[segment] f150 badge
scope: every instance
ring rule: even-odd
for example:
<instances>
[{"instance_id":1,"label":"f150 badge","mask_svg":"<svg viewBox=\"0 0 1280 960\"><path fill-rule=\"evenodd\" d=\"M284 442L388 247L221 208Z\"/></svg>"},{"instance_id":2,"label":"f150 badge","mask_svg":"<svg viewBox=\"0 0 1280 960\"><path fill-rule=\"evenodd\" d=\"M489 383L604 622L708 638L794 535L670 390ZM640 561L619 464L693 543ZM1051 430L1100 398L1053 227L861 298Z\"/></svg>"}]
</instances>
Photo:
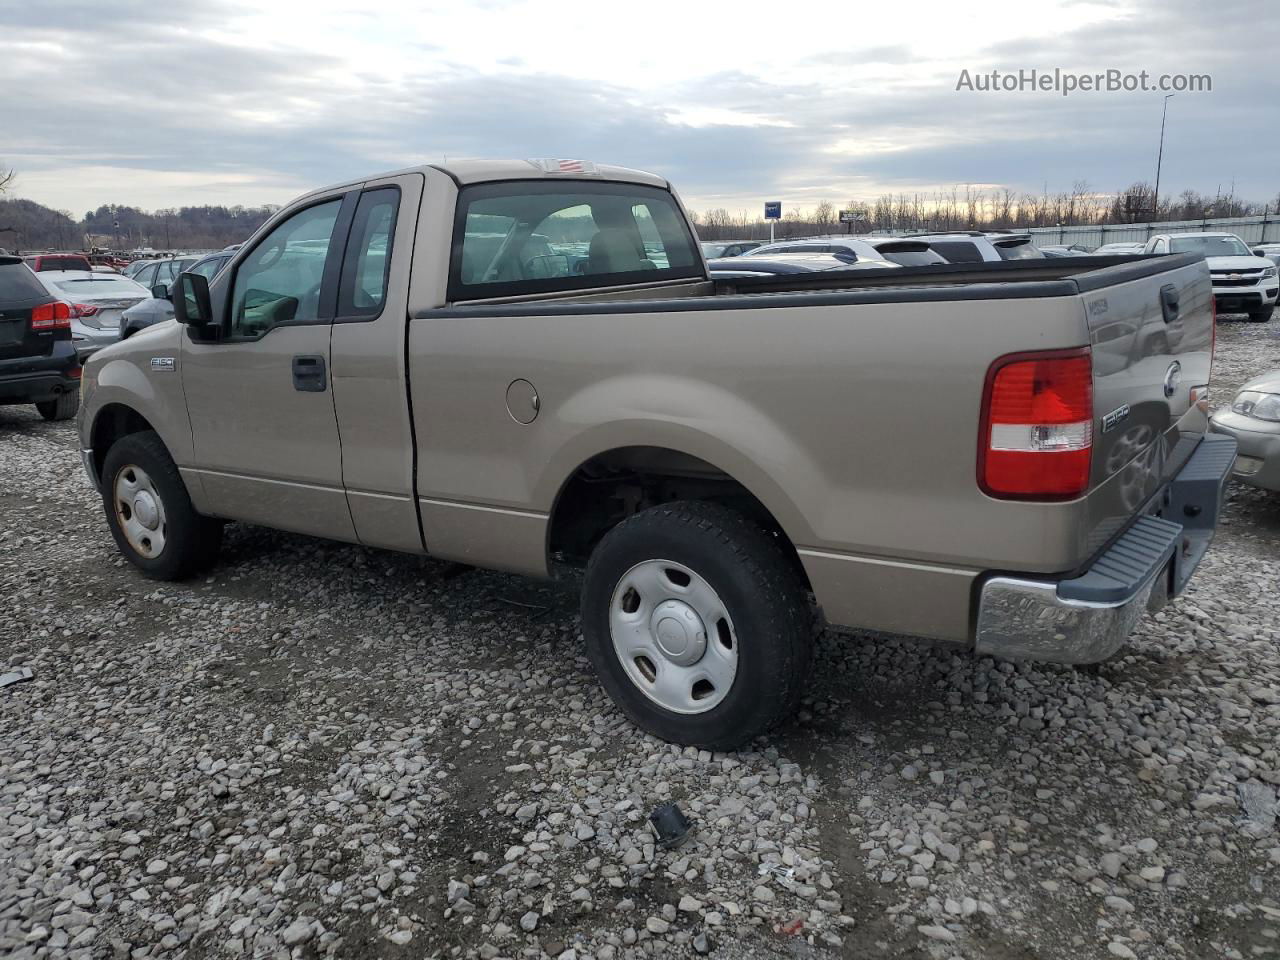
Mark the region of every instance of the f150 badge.
<instances>
[{"instance_id":1,"label":"f150 badge","mask_svg":"<svg viewBox=\"0 0 1280 960\"><path fill-rule=\"evenodd\" d=\"M1108 413L1102 419L1102 432L1106 433L1127 419L1130 415L1131 409L1129 404L1124 404Z\"/></svg>"},{"instance_id":2,"label":"f150 badge","mask_svg":"<svg viewBox=\"0 0 1280 960\"><path fill-rule=\"evenodd\" d=\"M153 371L173 372L176 368L176 359L173 357L153 357L150 361L150 366Z\"/></svg>"}]
</instances>

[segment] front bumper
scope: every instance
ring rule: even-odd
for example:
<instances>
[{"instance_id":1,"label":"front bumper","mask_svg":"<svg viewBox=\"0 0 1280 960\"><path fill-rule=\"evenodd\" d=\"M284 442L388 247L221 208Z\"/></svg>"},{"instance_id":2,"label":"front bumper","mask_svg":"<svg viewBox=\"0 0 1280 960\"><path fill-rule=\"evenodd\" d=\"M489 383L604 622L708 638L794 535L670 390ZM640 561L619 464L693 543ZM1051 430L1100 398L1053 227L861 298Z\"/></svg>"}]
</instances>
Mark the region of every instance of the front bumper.
<instances>
[{"instance_id":1,"label":"front bumper","mask_svg":"<svg viewBox=\"0 0 1280 960\"><path fill-rule=\"evenodd\" d=\"M1225 410L1213 415L1209 428L1216 433L1232 437L1238 442L1239 454L1232 470L1233 478L1243 483L1270 491L1280 492L1280 424L1271 424L1268 431L1266 422Z\"/></svg>"},{"instance_id":2,"label":"front bumper","mask_svg":"<svg viewBox=\"0 0 1280 960\"><path fill-rule=\"evenodd\" d=\"M1280 287L1273 278L1262 284L1250 287L1226 286L1214 286L1213 291L1217 312L1224 313L1259 310L1275 305Z\"/></svg>"},{"instance_id":3,"label":"front bumper","mask_svg":"<svg viewBox=\"0 0 1280 960\"><path fill-rule=\"evenodd\" d=\"M1099 555L1084 574L1067 580L1051 581L997 575L985 581L980 592L975 648L978 653L1008 658L1071 663L1090 663L1104 660L1122 646L1148 607L1182 592L1213 538L1228 476L1235 460L1237 445L1232 437L1208 433L1158 500L1158 514L1141 515L1128 530Z\"/></svg>"}]
</instances>

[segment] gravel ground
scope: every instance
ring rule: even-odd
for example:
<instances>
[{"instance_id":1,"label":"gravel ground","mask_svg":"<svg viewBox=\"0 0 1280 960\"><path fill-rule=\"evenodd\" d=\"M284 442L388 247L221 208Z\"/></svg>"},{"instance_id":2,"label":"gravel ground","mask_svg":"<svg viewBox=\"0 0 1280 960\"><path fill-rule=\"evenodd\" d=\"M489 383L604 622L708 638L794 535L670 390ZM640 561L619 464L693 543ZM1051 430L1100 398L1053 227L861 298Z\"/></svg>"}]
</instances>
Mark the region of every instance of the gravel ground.
<instances>
[{"instance_id":1,"label":"gravel ground","mask_svg":"<svg viewBox=\"0 0 1280 960\"><path fill-rule=\"evenodd\" d=\"M900 640L823 636L810 697L797 720L747 753L719 754L674 748L637 732L614 711L590 675L578 635L571 589L248 527L229 527L223 561L206 580L178 585L145 582L119 559L79 465L71 426L45 423L25 408L0 408L0 667L28 665L36 678L0 692L0 957L29 957L614 957L649 956L926 958L1255 957L1280 955L1280 842L1271 805L1280 776L1280 498L1235 487L1216 543L1186 595L1144 624L1121 656L1092 669L1012 664ZM1280 364L1280 325L1221 324L1218 400L1251 374ZM645 818L660 801L675 800L698 825L691 841L673 851L656 849Z\"/></svg>"}]
</instances>

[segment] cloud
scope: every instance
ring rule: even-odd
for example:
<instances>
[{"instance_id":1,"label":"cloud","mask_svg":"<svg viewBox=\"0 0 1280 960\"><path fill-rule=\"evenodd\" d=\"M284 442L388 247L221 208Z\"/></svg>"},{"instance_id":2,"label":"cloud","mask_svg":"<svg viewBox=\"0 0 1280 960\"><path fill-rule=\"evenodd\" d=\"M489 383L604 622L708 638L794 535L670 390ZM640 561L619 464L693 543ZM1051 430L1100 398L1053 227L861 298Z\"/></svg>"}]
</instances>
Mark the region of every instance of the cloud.
<instances>
[{"instance_id":1,"label":"cloud","mask_svg":"<svg viewBox=\"0 0 1280 960\"><path fill-rule=\"evenodd\" d=\"M946 4L916 11L910 43L901 42L902 11L832 11L830 28L789 37L758 28L745 6L741 18L653 0L642 23L603 3L571 24L539 3L425 6L394 1L383 11L354 11L326 0L263 7L218 0L161 11L148 1L120 0L105 17L99 4L70 0L6 8L0 28L0 80L5 86L3 157L20 171L19 194L79 211L108 201L162 207L190 202L282 202L311 187L448 156L577 156L654 170L668 177L694 207L752 208L767 197L805 206L888 192L925 192L965 183L999 183L1020 191L1059 190L1082 178L1107 191L1154 175L1160 93L977 93L954 90L959 70L1142 70L1213 74L1213 93L1179 95L1170 105L1163 182L1210 191L1235 177L1238 193L1262 199L1280 189L1274 166L1280 135L1271 121L1280 86L1260 24L1268 22L1268 6L1246 0L1227 15L1186 0L1130 0L1119 7L1088 2L1037 6L994 0L987 18ZM663 30L663 18L679 17L680 31Z\"/></svg>"}]
</instances>

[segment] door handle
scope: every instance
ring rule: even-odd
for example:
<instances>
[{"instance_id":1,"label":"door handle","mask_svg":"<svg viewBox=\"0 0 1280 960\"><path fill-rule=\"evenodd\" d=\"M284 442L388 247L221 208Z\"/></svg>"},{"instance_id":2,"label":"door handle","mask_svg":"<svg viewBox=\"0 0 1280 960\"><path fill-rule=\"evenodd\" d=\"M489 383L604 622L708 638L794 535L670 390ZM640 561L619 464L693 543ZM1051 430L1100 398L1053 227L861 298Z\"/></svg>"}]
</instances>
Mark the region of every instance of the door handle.
<instances>
[{"instance_id":1,"label":"door handle","mask_svg":"<svg viewBox=\"0 0 1280 960\"><path fill-rule=\"evenodd\" d=\"M301 355L292 357L292 371L294 389L303 392L325 392L327 384L326 365L324 355Z\"/></svg>"},{"instance_id":2,"label":"door handle","mask_svg":"<svg viewBox=\"0 0 1280 960\"><path fill-rule=\"evenodd\" d=\"M1178 319L1180 308L1179 293L1173 284L1166 284L1160 288L1160 300L1163 319L1166 324Z\"/></svg>"}]
</instances>

